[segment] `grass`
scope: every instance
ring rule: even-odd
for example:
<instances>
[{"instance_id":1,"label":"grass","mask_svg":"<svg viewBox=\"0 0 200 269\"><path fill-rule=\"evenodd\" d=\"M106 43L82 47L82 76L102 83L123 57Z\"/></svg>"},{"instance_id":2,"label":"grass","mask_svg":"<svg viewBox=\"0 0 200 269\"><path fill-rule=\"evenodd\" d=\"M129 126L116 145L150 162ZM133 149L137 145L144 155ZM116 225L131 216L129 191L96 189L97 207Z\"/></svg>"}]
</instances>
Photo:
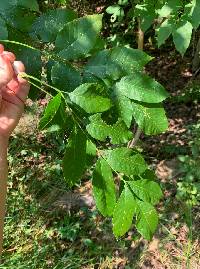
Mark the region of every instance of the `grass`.
<instances>
[{"instance_id":1,"label":"grass","mask_svg":"<svg viewBox=\"0 0 200 269\"><path fill-rule=\"evenodd\" d=\"M107 269L118 268L122 269L147 268L200 268L199 262L200 254L197 234L195 232L192 242L187 228L181 215L181 210L174 196L170 196L160 205L160 225L157 233L151 243L142 240L134 230L125 237L117 241L112 234L112 227L109 219L103 219L93 207L92 211L86 207L80 207L74 210L58 206L59 202L63 196L67 199L69 191L62 175L61 163L63 152L63 143L54 135L45 135L37 131L37 123L40 110L37 106L32 106L21 122L10 142L9 157L9 175L7 209L5 228L4 252L0 269L80 269ZM198 222L199 211L196 212L193 230L198 230ZM174 182L169 180L167 184L170 192ZM80 192L83 187L76 186L75 192ZM89 185L89 180L82 184Z\"/></svg>"}]
</instances>

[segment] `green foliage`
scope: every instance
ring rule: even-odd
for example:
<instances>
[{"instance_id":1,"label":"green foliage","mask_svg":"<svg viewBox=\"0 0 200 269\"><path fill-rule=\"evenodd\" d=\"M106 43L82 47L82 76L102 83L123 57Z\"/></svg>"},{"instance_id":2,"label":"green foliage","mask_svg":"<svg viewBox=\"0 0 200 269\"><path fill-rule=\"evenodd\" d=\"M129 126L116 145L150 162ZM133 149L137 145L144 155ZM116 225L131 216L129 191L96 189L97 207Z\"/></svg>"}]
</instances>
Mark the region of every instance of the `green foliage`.
<instances>
[{"instance_id":1,"label":"green foliage","mask_svg":"<svg viewBox=\"0 0 200 269\"><path fill-rule=\"evenodd\" d=\"M155 207L161 197L161 191L158 184L154 182L144 157L135 149L128 148L127 144L133 137L133 126L138 125L145 134L152 135L164 132L167 128L167 120L161 103L169 96L164 88L152 78L144 74L144 67L152 58L144 52L135 49L124 47L119 47L107 49L102 48L103 41L100 36L102 24L102 15L91 15L80 18L73 12L67 9L50 10L43 14L39 13L36 1L29 3L25 1L11 2L9 4L0 4L1 23L4 30L5 39L7 27L9 39L14 38L13 42L7 41L19 58L25 62L30 83L35 85L36 91L43 90L51 97L39 125L40 129L48 129L48 132L57 130L59 135L64 135L65 139L62 141L65 152L63 160L63 172L66 184L72 187L80 181L86 171L95 165L92 177L93 191L97 207L102 215L112 217L114 234L118 237L124 235L131 226L133 219L136 228L147 240L151 239L157 225L158 219ZM47 82L34 77L41 73L42 67L47 69ZM118 182L114 181L116 177L125 186L118 192ZM125 7L129 1L119 1L119 5ZM14 12L15 16L7 16L10 12ZM26 18L25 14L31 15ZM16 9L21 11L15 13ZM17 19L18 14L22 15ZM27 43L35 47L30 47ZM49 86L52 82L53 86Z\"/></svg>"},{"instance_id":2,"label":"green foliage","mask_svg":"<svg viewBox=\"0 0 200 269\"><path fill-rule=\"evenodd\" d=\"M73 20L77 17L76 13L70 10L61 9L57 9L55 10L49 10L36 19L33 25L32 30L33 34L44 42L51 42L55 41L58 32L63 29L63 25Z\"/></svg>"},{"instance_id":3,"label":"green foliage","mask_svg":"<svg viewBox=\"0 0 200 269\"><path fill-rule=\"evenodd\" d=\"M59 53L59 55L67 60L73 60L84 56L88 54L92 50L95 45L100 31L102 26L102 15L91 15L85 17L74 20L68 23L58 32L55 43L56 49Z\"/></svg>"},{"instance_id":4,"label":"green foliage","mask_svg":"<svg viewBox=\"0 0 200 269\"><path fill-rule=\"evenodd\" d=\"M177 199L184 203L191 208L191 207L196 206L200 204L200 174L199 170L200 160L200 135L200 125L198 122L198 124L191 126L189 126L189 133L187 134L191 133L192 137L192 138L189 144L190 146L190 155L185 155L179 156L180 165L179 166L179 170L181 175L177 184L178 188L177 189L177 196L176 194Z\"/></svg>"},{"instance_id":5,"label":"green foliage","mask_svg":"<svg viewBox=\"0 0 200 269\"><path fill-rule=\"evenodd\" d=\"M171 35L176 48L181 54L183 56L189 47L192 36L193 29L197 30L200 24L200 2L197 0L190 0L186 1L182 0L142 0L140 1L128 1L123 5L118 4L108 7L106 11L112 15L111 20L114 24L112 25L116 25L117 17L121 24L127 24L127 28L126 32L129 32L133 25L137 24L140 29L145 33L152 26L156 31L158 46L159 47L166 42L166 41ZM128 12L124 11L128 9Z\"/></svg>"}]
</instances>

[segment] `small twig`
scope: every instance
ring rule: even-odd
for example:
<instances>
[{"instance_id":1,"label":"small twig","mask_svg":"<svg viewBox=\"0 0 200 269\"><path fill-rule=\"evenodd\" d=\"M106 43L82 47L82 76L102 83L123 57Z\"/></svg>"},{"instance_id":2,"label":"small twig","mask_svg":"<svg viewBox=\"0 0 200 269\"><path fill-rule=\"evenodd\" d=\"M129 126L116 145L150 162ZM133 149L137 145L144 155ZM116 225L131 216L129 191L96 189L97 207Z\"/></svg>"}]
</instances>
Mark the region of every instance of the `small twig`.
<instances>
[{"instance_id":1,"label":"small twig","mask_svg":"<svg viewBox=\"0 0 200 269\"><path fill-rule=\"evenodd\" d=\"M144 46L144 33L141 28L141 21L139 17L138 19L138 49L143 50Z\"/></svg>"},{"instance_id":2,"label":"small twig","mask_svg":"<svg viewBox=\"0 0 200 269\"><path fill-rule=\"evenodd\" d=\"M128 143L128 148L134 148L139 140L140 137L142 133L142 130L139 128L138 128L133 139Z\"/></svg>"}]
</instances>

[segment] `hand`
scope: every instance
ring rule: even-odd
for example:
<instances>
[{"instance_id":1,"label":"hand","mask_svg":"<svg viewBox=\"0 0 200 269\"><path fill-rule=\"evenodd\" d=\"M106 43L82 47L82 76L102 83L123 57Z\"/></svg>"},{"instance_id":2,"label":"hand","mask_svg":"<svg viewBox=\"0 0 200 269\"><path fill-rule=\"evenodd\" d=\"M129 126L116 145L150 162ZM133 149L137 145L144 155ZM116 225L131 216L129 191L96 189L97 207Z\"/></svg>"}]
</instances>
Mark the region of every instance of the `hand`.
<instances>
[{"instance_id":1,"label":"hand","mask_svg":"<svg viewBox=\"0 0 200 269\"><path fill-rule=\"evenodd\" d=\"M30 87L28 82L19 75L24 72L25 72L25 68L22 62L15 61L15 55L10 52L4 51L4 47L0 43L0 136L3 137L8 138L17 125L22 114L24 109L24 103L27 97Z\"/></svg>"}]
</instances>

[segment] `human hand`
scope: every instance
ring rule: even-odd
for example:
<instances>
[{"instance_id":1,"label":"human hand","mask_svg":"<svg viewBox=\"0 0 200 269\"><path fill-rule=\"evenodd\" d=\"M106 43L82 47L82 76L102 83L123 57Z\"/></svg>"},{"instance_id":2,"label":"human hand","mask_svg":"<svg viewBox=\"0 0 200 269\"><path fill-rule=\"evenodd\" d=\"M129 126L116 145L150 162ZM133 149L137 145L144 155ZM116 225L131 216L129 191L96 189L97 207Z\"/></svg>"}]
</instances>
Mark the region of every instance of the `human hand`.
<instances>
[{"instance_id":1,"label":"human hand","mask_svg":"<svg viewBox=\"0 0 200 269\"><path fill-rule=\"evenodd\" d=\"M25 68L22 62L15 61L15 55L10 52L4 51L4 47L0 44L0 136L8 139L10 135L17 125L22 114L24 109L24 103L27 97L30 88L29 84L26 80L21 77L21 73L25 72Z\"/></svg>"}]
</instances>

